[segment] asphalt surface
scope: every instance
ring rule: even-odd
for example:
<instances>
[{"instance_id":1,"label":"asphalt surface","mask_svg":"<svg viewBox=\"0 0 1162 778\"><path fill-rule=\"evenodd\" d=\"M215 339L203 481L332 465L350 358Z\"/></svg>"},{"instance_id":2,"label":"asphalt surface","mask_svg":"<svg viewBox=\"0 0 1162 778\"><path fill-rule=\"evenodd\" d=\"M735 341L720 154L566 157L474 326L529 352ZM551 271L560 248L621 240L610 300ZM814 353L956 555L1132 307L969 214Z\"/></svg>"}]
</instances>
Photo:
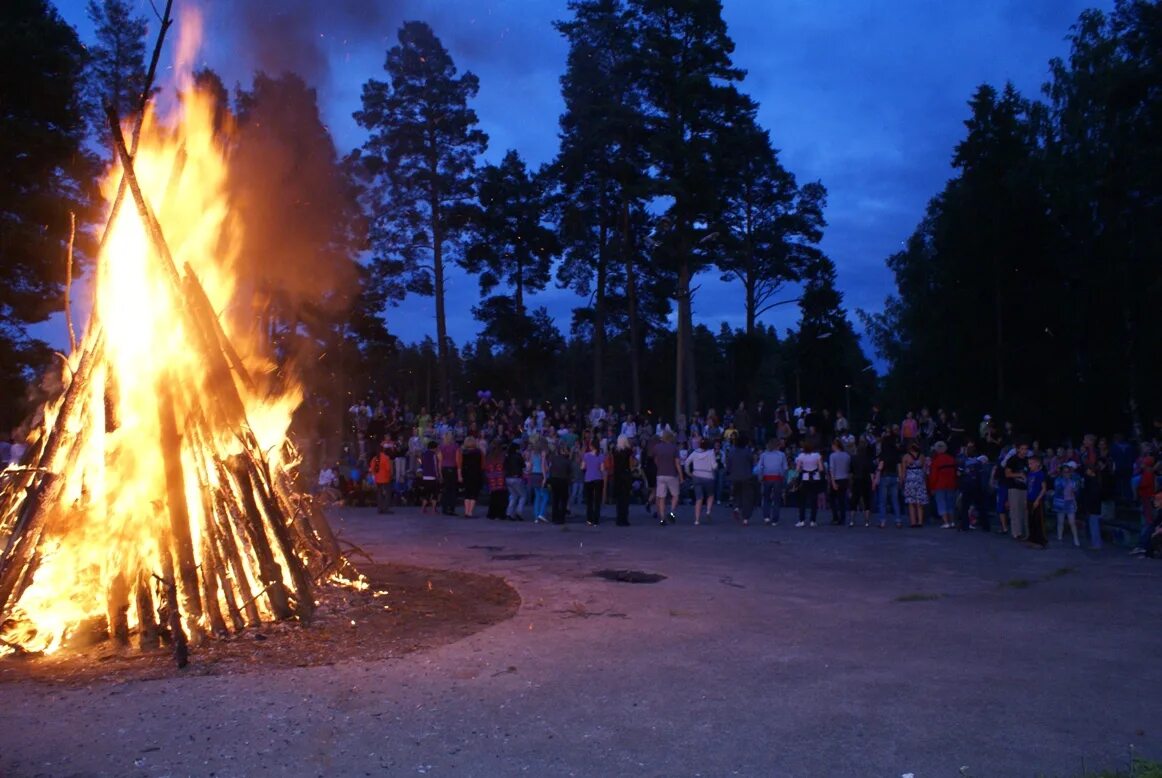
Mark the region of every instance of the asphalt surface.
<instances>
[{"instance_id":1,"label":"asphalt surface","mask_svg":"<svg viewBox=\"0 0 1162 778\"><path fill-rule=\"evenodd\" d=\"M790 526L736 526L723 509L712 526L691 527L688 508L677 526L658 527L635 505L632 526L539 525L345 509L336 512L334 527L378 560L502 575L523 598L517 616L458 642L389 661L61 689L26 682L0 686L0 775L256 775L903 776L1078 776L1082 770L1124 766L1130 754L1162 758L1162 723L1158 698L1162 563L1129 558L1123 551L1087 552L1058 544L1039 552L1002 537L938 530ZM654 584L613 582L591 575L604 569L659 573L667 578Z\"/></svg>"}]
</instances>

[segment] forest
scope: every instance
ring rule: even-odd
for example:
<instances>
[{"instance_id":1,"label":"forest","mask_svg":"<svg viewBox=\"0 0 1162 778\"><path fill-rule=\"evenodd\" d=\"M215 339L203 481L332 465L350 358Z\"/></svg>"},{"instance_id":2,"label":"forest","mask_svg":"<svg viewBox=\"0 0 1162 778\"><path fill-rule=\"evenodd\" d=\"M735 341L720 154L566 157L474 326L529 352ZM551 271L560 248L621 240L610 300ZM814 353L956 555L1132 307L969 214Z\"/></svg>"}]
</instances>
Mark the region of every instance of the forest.
<instances>
[{"instance_id":1,"label":"forest","mask_svg":"<svg viewBox=\"0 0 1162 778\"><path fill-rule=\"evenodd\" d=\"M415 405L439 406L487 389L495 395L620 405L666 415L762 398L861 411L875 401L890 411L927 406L1001 415L1038 430L1129 430L1157 416L1160 271L1162 3L1146 0L1118 0L1111 12L1086 11L1068 32L1069 54L1051 63L1040 95L1022 95L1010 84L982 84L966 99L964 136L949 153L950 180L931 201L903 250L885 259L897 286L880 310L847 311L835 261L820 248L827 226L827 182L802 180L783 164L773 130L761 127L718 0L571 0L555 28L569 46L560 81L563 103L555 158L534 169L515 148L484 162L489 141L473 108L479 79L458 67L433 28L421 20L403 23L385 54L383 74L368 74L355 118L365 135L357 149L341 154L321 117L316 89L296 73L254 73L250 83L229 89L212 69L199 72L198 85L216 97L231 158L232 197L246 225L248 298L233 314L269 334L282 365L307 377L306 416L328 425L357 396L394 394ZM0 377L3 423L12 429L23 417L56 347L30 336L28 328L63 310L68 279L83 277L95 249L91 227L101 216L98 182L112 155L104 116L107 105L128 118L141 102L149 23L127 0L90 0L95 40L84 42L48 0L12 0L0 14ZM448 272L463 268L478 285L476 337L457 343L447 334ZM432 336L405 344L390 331L392 306L411 294L433 298ZM732 285L744 327L698 318L698 286L713 273ZM535 296L550 287L572 291L576 301L569 321L555 320ZM797 306L798 323L781 332L764 321L773 308ZM871 343L886 370L878 376L860 340ZM75 223L75 264L64 261Z\"/></svg>"}]
</instances>

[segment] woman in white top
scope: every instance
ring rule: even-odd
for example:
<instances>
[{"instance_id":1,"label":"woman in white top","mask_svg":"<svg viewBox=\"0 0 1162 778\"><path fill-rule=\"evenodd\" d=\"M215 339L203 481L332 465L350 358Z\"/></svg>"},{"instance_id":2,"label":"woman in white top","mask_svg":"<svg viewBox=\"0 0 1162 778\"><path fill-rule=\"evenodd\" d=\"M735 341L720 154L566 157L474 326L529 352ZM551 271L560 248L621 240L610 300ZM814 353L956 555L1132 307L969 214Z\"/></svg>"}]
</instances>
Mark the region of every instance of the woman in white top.
<instances>
[{"instance_id":1,"label":"woman in white top","mask_svg":"<svg viewBox=\"0 0 1162 778\"><path fill-rule=\"evenodd\" d=\"M799 520L795 527L802 527L807 526L805 520L806 507L810 506L810 526L815 528L818 510L818 496L822 491L824 479L822 455L815 451L813 442L809 439L804 443L801 451L795 460L795 467L798 474L799 484Z\"/></svg>"},{"instance_id":2,"label":"woman in white top","mask_svg":"<svg viewBox=\"0 0 1162 778\"><path fill-rule=\"evenodd\" d=\"M718 465L714 450L710 448L706 439L702 438L697 441L697 448L685 458L684 465L687 471L692 476L694 492L694 524L699 525L703 505L705 505L706 514L709 520L715 497L715 475Z\"/></svg>"}]
</instances>

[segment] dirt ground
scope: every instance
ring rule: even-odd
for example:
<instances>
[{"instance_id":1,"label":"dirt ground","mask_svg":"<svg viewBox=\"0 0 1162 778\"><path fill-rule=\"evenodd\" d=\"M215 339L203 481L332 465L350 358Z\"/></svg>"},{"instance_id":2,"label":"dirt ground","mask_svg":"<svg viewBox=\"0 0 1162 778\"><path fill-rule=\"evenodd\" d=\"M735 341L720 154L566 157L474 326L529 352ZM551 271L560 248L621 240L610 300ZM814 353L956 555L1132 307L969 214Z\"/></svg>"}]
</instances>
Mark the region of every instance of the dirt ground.
<instances>
[{"instance_id":1,"label":"dirt ground","mask_svg":"<svg viewBox=\"0 0 1162 778\"><path fill-rule=\"evenodd\" d=\"M191 650L189 667L177 670L171 651L165 647L144 652L134 647L118 647L107 641L83 650L65 650L50 656L33 655L0 659L0 684L30 680L67 686L109 681L151 680L178 676L247 673L272 668L327 666L347 659L382 660L451 643L492 624L513 617L520 605L520 597L501 577L393 564L363 564L358 567L370 585L363 592L331 584L321 590L315 619L308 626L295 622L271 623L221 639L208 640Z\"/></svg>"}]
</instances>

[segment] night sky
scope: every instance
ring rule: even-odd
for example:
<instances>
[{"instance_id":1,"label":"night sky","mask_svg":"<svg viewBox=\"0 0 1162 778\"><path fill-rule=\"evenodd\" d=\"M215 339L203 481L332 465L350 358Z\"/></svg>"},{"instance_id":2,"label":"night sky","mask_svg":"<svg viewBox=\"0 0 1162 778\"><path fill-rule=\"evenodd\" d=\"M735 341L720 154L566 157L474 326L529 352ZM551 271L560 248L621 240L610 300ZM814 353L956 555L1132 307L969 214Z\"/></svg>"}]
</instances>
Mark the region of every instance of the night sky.
<instances>
[{"instance_id":1,"label":"night sky","mask_svg":"<svg viewBox=\"0 0 1162 778\"><path fill-rule=\"evenodd\" d=\"M1108 0L724 0L724 15L735 44L734 62L748 72L741 88L760 103L759 122L768 129L785 165L803 182L820 178L830 192L824 248L836 263L847 309L879 310L893 283L884 261L911 235L927 202L953 173L950 164L953 147L963 136L969 96L978 83L1012 81L1027 96L1036 96L1047 77L1049 58L1068 55L1066 35L1082 9L1112 7ZM567 49L550 22L566 17L565 0L213 0L201 4L206 16L204 60L230 84L247 83L253 70L296 70L319 88L321 107L342 153L361 143L362 134L350 115L358 108L361 85L369 78L384 79L382 64L402 20L419 19L430 23L459 66L480 76L480 92L474 106L490 141L486 159L495 163L512 147L533 165L549 161L556 151L558 118L563 108L558 84ZM740 327L743 321L739 291L708 272L695 299L695 319L716 330L723 320ZM456 272L448 292L449 332L459 344L477 331L469 309L479 300L475 280ZM388 329L410 342L434 333L433 300L415 297L388 312ZM552 288L531 297L531 305L545 305L567 331L571 308L581 302L571 292ZM58 8L87 41L92 36L82 0L58 0ZM786 306L766 320L783 328L798 318L794 306ZM140 0L141 13L153 19L148 0Z\"/></svg>"}]
</instances>

